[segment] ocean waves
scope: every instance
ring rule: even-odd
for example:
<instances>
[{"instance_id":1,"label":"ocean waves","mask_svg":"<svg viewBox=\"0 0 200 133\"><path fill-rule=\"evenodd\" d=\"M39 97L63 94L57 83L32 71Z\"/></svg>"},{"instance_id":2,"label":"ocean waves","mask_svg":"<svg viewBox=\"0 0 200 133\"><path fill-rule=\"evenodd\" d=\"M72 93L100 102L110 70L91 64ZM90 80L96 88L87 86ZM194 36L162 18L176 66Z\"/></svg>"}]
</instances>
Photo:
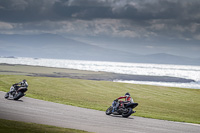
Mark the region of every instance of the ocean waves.
<instances>
[{"instance_id":1,"label":"ocean waves","mask_svg":"<svg viewBox=\"0 0 200 133\"><path fill-rule=\"evenodd\" d=\"M156 64L133 63L112 62L94 61L92 61L72 60L54 59L43 59L25 58L19 57L21 58L0 58L0 63L15 64L31 65L38 66L54 67L63 68L77 69L81 70L100 71L110 72L122 74L136 75L157 76L164 76L175 77L194 80L196 82L184 83L178 83L160 82L138 81L131 81L133 80L124 81L120 79L116 79L115 82L122 82L138 84L145 84L152 85L167 86L176 87L191 88L200 89L200 66L194 66L178 65Z\"/></svg>"}]
</instances>

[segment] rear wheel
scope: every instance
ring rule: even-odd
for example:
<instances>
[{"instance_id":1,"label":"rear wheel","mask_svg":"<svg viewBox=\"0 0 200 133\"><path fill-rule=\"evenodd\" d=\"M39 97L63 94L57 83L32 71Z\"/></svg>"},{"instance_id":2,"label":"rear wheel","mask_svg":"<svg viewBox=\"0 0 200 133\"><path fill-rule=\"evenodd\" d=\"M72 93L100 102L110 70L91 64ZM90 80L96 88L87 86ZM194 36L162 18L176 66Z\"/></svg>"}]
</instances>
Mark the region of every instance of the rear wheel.
<instances>
[{"instance_id":1,"label":"rear wheel","mask_svg":"<svg viewBox=\"0 0 200 133\"><path fill-rule=\"evenodd\" d=\"M24 96L25 95L21 92L20 92L16 95L15 95L13 99L16 100L20 99L23 95Z\"/></svg>"},{"instance_id":2,"label":"rear wheel","mask_svg":"<svg viewBox=\"0 0 200 133\"><path fill-rule=\"evenodd\" d=\"M127 108L122 114L122 116L126 118L130 116L132 113L132 108Z\"/></svg>"},{"instance_id":3,"label":"rear wheel","mask_svg":"<svg viewBox=\"0 0 200 133\"><path fill-rule=\"evenodd\" d=\"M112 112L113 107L111 105L106 111L106 115L110 115Z\"/></svg>"}]
</instances>

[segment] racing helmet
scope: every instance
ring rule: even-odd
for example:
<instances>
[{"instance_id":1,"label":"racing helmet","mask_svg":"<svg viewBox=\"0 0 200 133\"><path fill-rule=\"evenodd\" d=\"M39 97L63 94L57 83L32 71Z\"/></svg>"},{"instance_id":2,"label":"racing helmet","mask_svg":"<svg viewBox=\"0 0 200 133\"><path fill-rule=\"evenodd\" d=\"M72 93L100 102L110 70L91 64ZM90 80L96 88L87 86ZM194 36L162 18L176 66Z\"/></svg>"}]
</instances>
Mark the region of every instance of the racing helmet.
<instances>
[{"instance_id":1,"label":"racing helmet","mask_svg":"<svg viewBox=\"0 0 200 133\"><path fill-rule=\"evenodd\" d=\"M25 78L22 82L23 85L27 87L28 87L28 84Z\"/></svg>"},{"instance_id":2,"label":"racing helmet","mask_svg":"<svg viewBox=\"0 0 200 133\"><path fill-rule=\"evenodd\" d=\"M124 95L128 97L131 95L128 93L128 92Z\"/></svg>"}]
</instances>

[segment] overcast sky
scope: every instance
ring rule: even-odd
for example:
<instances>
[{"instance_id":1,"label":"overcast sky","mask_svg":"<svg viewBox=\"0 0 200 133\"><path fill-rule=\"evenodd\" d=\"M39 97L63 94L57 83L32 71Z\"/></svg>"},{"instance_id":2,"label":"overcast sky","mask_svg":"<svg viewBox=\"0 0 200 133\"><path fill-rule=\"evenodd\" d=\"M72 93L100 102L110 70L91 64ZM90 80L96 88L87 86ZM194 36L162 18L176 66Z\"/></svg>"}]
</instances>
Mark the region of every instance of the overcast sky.
<instances>
[{"instance_id":1,"label":"overcast sky","mask_svg":"<svg viewBox=\"0 0 200 133\"><path fill-rule=\"evenodd\" d=\"M200 57L200 0L0 0L0 34L32 34L51 33L69 36L82 41L89 42L94 45L99 45L103 47L109 47L131 52L130 51L141 53L167 53L190 57Z\"/></svg>"}]
</instances>

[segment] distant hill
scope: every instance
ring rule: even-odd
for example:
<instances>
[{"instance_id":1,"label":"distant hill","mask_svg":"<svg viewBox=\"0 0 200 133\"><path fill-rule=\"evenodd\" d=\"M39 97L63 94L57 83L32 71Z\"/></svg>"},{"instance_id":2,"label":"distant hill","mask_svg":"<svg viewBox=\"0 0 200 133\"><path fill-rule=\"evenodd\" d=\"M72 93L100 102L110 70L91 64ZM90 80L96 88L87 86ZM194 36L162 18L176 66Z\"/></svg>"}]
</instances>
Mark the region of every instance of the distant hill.
<instances>
[{"instance_id":1,"label":"distant hill","mask_svg":"<svg viewBox=\"0 0 200 133\"><path fill-rule=\"evenodd\" d=\"M4 56L11 57L13 56L18 57L22 57L45 58L54 58L65 59L86 60L109 61L126 62L145 63L168 64L194 65L200 65L200 59L196 59L171 55L163 53L147 55L138 55L133 53L125 52L118 50L110 49L92 45L78 41L58 35L54 34L27 35L10 35L0 34L0 56Z\"/></svg>"},{"instance_id":2,"label":"distant hill","mask_svg":"<svg viewBox=\"0 0 200 133\"><path fill-rule=\"evenodd\" d=\"M147 63L152 63L154 62L158 64L174 64L189 65L200 65L200 59L189 58L187 57L172 55L163 53L159 53L157 54L153 54L144 56L143 58L146 58L143 60L147 59L146 62Z\"/></svg>"}]
</instances>

